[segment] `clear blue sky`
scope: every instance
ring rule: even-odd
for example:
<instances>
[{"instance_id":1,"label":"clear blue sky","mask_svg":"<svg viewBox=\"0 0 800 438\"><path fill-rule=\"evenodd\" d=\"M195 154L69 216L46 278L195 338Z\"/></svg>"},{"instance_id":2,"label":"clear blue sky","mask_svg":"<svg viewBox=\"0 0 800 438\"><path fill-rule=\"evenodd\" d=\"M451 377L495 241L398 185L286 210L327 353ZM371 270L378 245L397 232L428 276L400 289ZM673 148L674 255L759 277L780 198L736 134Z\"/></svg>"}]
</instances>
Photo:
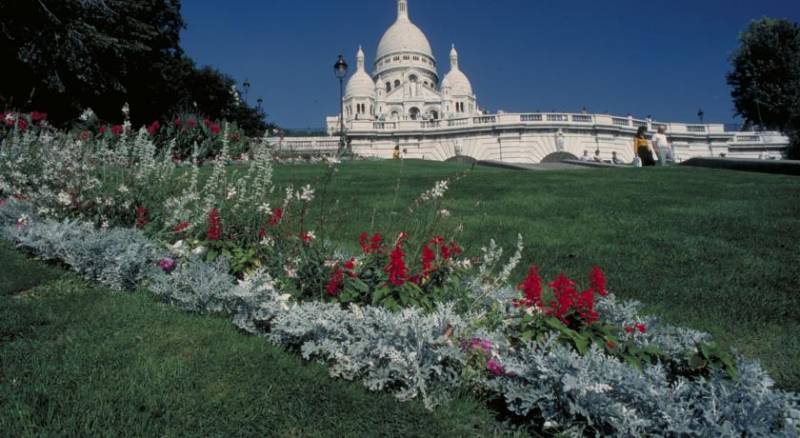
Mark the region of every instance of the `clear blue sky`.
<instances>
[{"instance_id":1,"label":"clear blue sky","mask_svg":"<svg viewBox=\"0 0 800 438\"><path fill-rule=\"evenodd\" d=\"M729 88L725 82L730 53L735 49L739 32L754 18L766 16L800 21L800 0L609 0L538 1L534 0L410 0L411 19L427 34L440 65L440 78L449 70L448 51L451 43L458 45L461 67L471 80L481 106L492 111L578 111L585 105L590 111L653 116L664 121L695 121L698 108L704 108L707 122L734 122ZM338 113L338 85L331 68L340 52L354 68L357 45L363 44L369 66L373 62L377 43L396 15L396 0L283 0L255 1L183 0L183 12L189 28L183 33L183 47L198 63L215 66L240 81L251 80L250 101L262 96L270 120L289 128L321 127L325 116Z\"/></svg>"}]
</instances>

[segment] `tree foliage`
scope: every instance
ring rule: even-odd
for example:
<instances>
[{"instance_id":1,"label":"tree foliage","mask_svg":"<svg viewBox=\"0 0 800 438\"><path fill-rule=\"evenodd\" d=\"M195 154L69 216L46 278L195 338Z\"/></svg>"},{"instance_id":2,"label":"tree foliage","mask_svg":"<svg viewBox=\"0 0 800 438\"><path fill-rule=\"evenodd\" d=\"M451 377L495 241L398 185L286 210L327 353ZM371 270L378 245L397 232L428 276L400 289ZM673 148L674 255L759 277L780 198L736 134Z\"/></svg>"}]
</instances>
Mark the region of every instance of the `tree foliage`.
<instances>
[{"instance_id":1,"label":"tree foliage","mask_svg":"<svg viewBox=\"0 0 800 438\"><path fill-rule=\"evenodd\" d=\"M728 82L732 88L732 95L737 112L742 116L747 124L757 124L761 126L786 132L792 140L791 155L796 159L800 153L800 24L784 20L765 18L753 21L740 37L740 47L733 53L732 60L733 69L728 75Z\"/></svg>"},{"instance_id":2,"label":"tree foliage","mask_svg":"<svg viewBox=\"0 0 800 438\"><path fill-rule=\"evenodd\" d=\"M132 122L137 125L169 117L171 113L186 109L213 117L230 118L254 130L265 128L262 115L254 109L239 105L231 91L232 79L211 68L198 69L180 48L180 32L185 26L181 13L181 0L28 0L24 1L0 0L0 57L3 61L3 79L0 83L0 104L7 109L47 111L54 123L65 123L76 117L83 109L90 107L103 119L117 122L122 116L120 109L126 101L130 104Z\"/></svg>"}]
</instances>

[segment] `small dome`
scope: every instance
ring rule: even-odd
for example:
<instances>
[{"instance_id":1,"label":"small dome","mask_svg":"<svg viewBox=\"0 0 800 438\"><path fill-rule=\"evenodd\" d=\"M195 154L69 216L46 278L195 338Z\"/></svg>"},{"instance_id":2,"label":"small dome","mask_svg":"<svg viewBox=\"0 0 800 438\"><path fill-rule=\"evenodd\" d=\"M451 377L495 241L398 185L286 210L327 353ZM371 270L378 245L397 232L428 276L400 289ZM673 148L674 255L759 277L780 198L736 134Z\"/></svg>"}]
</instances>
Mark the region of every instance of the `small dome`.
<instances>
[{"instance_id":1,"label":"small dome","mask_svg":"<svg viewBox=\"0 0 800 438\"><path fill-rule=\"evenodd\" d=\"M398 16L396 21L384 34L379 43L376 58L379 60L385 56L397 53L418 53L434 59L430 43L425 35L408 17L407 0L398 0Z\"/></svg>"},{"instance_id":2,"label":"small dome","mask_svg":"<svg viewBox=\"0 0 800 438\"><path fill-rule=\"evenodd\" d=\"M365 57L362 49L360 46L357 55L357 68L354 74L349 80L347 84L345 95L346 98L355 97L367 97L374 98L375 84L369 75L365 72Z\"/></svg>"},{"instance_id":3,"label":"small dome","mask_svg":"<svg viewBox=\"0 0 800 438\"><path fill-rule=\"evenodd\" d=\"M463 96L465 95L470 96L474 93L470 82L466 75L460 70L458 62L458 54L454 45L450 52L451 68L441 83L441 88L450 88L451 92L451 95Z\"/></svg>"}]
</instances>

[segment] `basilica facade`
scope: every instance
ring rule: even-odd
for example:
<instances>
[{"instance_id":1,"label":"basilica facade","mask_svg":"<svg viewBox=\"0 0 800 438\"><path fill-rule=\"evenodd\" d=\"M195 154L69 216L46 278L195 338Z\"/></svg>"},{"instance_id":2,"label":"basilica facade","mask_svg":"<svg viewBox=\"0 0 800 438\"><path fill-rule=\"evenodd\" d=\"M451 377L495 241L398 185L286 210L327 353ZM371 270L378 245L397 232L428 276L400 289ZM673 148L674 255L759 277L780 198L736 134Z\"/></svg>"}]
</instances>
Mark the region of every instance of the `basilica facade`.
<instances>
[{"instance_id":1,"label":"basilica facade","mask_svg":"<svg viewBox=\"0 0 800 438\"><path fill-rule=\"evenodd\" d=\"M347 82L343 98L343 117L331 116L326 119L327 137L271 138L277 148L295 152L326 153L339 150L342 140L354 154L362 157L391 158L399 149L403 157L441 161L458 158L515 163L538 163L589 156L603 160L631 162L634 156L633 141L638 129L645 128L650 136L658 128L665 128L678 161L698 157L782 158L789 140L777 132L732 132L722 124L697 124L675 123L608 114L570 113L504 113L490 114L480 109L470 81L459 65L459 54L454 45L449 52L449 71L440 80L440 65L425 34L411 20L408 0L397 0L397 17L382 37L369 72L364 51L359 47L356 56L356 69Z\"/></svg>"},{"instance_id":2,"label":"basilica facade","mask_svg":"<svg viewBox=\"0 0 800 438\"><path fill-rule=\"evenodd\" d=\"M357 63L355 72L348 81L344 97L344 120L398 121L403 120L436 120L477 115L479 110L476 97L469 80L459 67L459 55L454 44L449 55L450 68L444 78L440 79L438 62L424 33L410 20L408 0L397 0L397 18L380 40L370 74L366 71L366 57L360 46L356 56Z\"/></svg>"}]
</instances>

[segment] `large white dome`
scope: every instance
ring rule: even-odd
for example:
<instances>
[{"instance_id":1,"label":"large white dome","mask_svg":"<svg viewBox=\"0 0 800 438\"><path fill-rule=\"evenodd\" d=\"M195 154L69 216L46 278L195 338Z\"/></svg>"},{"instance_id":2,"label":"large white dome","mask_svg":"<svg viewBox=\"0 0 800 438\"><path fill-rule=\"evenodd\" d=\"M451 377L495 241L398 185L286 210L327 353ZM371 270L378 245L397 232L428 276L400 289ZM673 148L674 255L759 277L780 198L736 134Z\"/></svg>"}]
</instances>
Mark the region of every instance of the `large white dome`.
<instances>
[{"instance_id":1,"label":"large white dome","mask_svg":"<svg viewBox=\"0 0 800 438\"><path fill-rule=\"evenodd\" d=\"M399 53L416 53L424 55L434 59L430 43L425 35L408 17L407 2L399 1L398 17L394 24L387 30L379 42L376 59L379 60L388 55Z\"/></svg>"}]
</instances>

